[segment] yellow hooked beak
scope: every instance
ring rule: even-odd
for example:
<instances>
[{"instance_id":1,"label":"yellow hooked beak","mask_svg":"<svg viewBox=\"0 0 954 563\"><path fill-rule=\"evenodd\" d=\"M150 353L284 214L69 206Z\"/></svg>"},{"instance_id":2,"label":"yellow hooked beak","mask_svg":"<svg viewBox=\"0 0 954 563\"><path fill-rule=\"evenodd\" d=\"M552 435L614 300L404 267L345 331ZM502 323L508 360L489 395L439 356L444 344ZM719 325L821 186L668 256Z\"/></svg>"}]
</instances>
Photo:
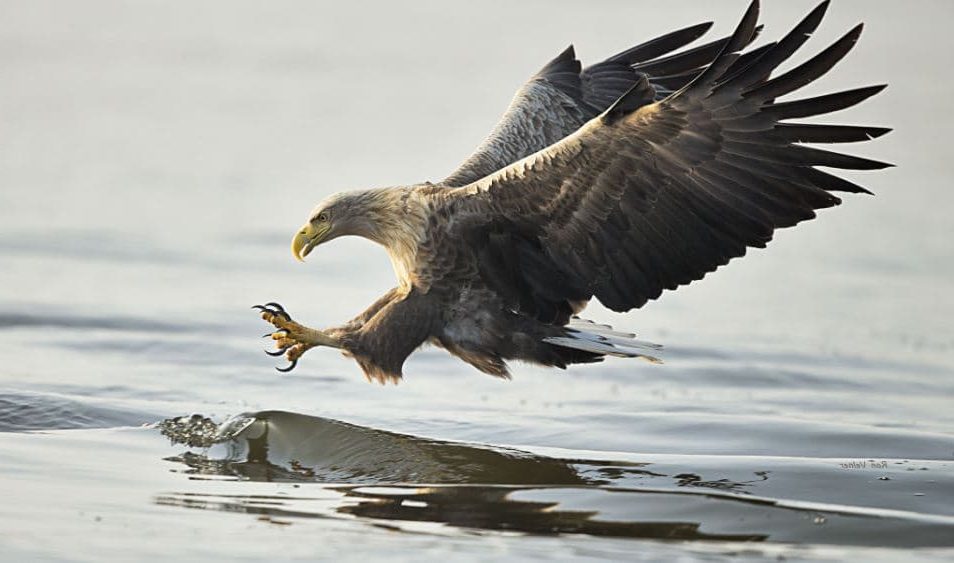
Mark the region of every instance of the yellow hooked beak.
<instances>
[{"instance_id":1,"label":"yellow hooked beak","mask_svg":"<svg viewBox=\"0 0 954 563\"><path fill-rule=\"evenodd\" d=\"M328 229L317 229L310 222L305 224L299 232L293 238L291 247L293 255L296 260L303 262L305 257L321 242Z\"/></svg>"}]
</instances>

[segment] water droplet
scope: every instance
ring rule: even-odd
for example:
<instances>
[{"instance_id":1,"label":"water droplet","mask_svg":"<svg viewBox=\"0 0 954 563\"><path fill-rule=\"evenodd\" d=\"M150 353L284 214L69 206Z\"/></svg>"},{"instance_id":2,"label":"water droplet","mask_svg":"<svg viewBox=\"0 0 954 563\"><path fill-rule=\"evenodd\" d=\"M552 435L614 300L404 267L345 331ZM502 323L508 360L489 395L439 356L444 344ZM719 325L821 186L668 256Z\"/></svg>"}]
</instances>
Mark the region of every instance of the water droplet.
<instances>
[{"instance_id":1,"label":"water droplet","mask_svg":"<svg viewBox=\"0 0 954 563\"><path fill-rule=\"evenodd\" d=\"M813 520L813 524L817 525L821 525L826 523L826 518L822 515L816 515Z\"/></svg>"}]
</instances>

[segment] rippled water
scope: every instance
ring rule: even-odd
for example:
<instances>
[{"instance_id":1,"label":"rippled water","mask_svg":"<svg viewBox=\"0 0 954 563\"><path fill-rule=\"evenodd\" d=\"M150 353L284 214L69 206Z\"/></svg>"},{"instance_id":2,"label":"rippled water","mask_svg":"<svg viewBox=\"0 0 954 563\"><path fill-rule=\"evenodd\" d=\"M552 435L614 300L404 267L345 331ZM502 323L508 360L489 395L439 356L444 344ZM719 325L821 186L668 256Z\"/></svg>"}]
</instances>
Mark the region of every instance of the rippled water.
<instances>
[{"instance_id":1,"label":"rippled water","mask_svg":"<svg viewBox=\"0 0 954 563\"><path fill-rule=\"evenodd\" d=\"M393 283L383 251L349 239L318 249L303 267L289 257L288 240L314 203L334 190L441 178L481 139L523 79L572 40L587 61L674 27L715 18L718 33L728 32L745 6L710 2L573 4L521 3L320 6L309 2L164 4L95 1L82 3L8 2L0 24L0 273L0 558L11 559L275 558L364 556L481 558L532 557L708 559L734 556L890 560L905 556L943 560L954 556L954 316L950 165L943 139L952 124L950 4L940 1L908 6L857 1L837 1L810 48L816 50L860 19L870 24L856 52L812 93L888 81L886 93L843 116L846 121L894 126L896 132L854 152L897 162L899 168L861 178L877 197L856 197L709 278L626 316L591 306L586 315L666 345L665 365L615 361L558 372L518 365L511 383L483 376L438 350L424 349L409 361L400 387L367 385L353 362L325 349L309 352L292 375L277 375L258 338L265 328L248 306L276 299L307 324L330 325L352 316ZM813 3L764 1L767 37L784 32Z\"/></svg>"}]
</instances>

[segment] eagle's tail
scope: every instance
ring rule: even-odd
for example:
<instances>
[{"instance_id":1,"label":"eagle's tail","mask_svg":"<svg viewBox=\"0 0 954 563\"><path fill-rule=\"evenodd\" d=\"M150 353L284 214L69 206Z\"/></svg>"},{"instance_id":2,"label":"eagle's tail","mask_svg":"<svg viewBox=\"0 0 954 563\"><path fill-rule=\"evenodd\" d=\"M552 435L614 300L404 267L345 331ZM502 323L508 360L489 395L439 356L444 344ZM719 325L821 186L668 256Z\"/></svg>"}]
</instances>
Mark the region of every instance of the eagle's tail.
<instances>
[{"instance_id":1,"label":"eagle's tail","mask_svg":"<svg viewBox=\"0 0 954 563\"><path fill-rule=\"evenodd\" d=\"M544 341L552 345L579 350L599 355L640 358L655 363L662 363L660 359L654 355L662 349L662 345L636 339L635 334L616 331L609 326L595 323L578 317L573 317L564 329L564 335L544 338Z\"/></svg>"}]
</instances>

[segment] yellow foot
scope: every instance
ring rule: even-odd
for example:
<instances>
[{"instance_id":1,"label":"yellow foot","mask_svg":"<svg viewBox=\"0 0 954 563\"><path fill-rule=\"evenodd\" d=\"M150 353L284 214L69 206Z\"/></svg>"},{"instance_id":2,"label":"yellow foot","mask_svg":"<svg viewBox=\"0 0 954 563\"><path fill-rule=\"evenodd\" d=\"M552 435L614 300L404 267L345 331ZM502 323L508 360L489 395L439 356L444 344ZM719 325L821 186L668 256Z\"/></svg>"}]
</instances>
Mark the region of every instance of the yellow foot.
<instances>
[{"instance_id":1,"label":"yellow foot","mask_svg":"<svg viewBox=\"0 0 954 563\"><path fill-rule=\"evenodd\" d=\"M280 372L289 372L296 367L298 359L308 350L320 344L314 338L316 331L298 323L292 320L282 306L276 303L267 303L265 306L257 305L252 307L261 311L261 318L274 326L277 330L264 336L274 339L277 350L273 352L265 351L269 356L285 356L290 364L284 368L275 368Z\"/></svg>"}]
</instances>

